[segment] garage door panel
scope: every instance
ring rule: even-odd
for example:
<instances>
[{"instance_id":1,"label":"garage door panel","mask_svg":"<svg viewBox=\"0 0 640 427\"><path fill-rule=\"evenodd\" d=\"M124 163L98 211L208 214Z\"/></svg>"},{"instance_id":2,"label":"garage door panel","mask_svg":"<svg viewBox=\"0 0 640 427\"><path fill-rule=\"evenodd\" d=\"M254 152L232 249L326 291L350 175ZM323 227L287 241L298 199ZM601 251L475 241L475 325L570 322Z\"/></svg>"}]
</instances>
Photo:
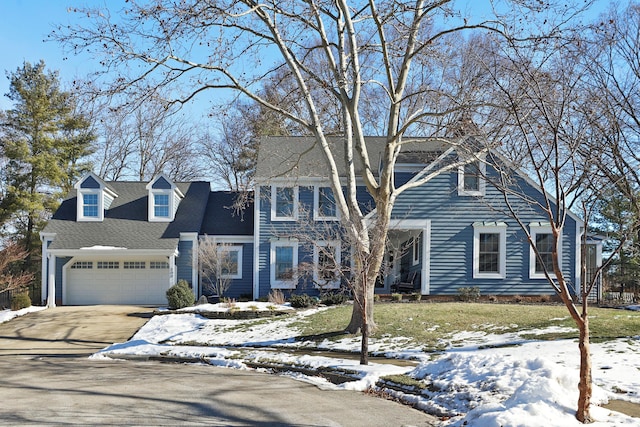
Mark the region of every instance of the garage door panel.
<instances>
[{"instance_id":1,"label":"garage door panel","mask_svg":"<svg viewBox=\"0 0 640 427\"><path fill-rule=\"evenodd\" d=\"M123 269L120 261L120 268L102 269L95 268L98 262L93 262L93 269L80 269L68 268L67 273L64 303L69 305L116 304L166 305L166 291L169 287L169 269L149 269L147 261L144 269Z\"/></svg>"}]
</instances>

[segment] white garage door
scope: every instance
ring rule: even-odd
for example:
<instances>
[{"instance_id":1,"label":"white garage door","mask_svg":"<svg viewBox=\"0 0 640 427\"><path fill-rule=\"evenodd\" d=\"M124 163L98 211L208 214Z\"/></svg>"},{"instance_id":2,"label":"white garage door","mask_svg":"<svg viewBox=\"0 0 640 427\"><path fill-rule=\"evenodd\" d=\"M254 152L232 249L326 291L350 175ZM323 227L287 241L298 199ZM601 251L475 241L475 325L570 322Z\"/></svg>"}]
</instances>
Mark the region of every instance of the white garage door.
<instances>
[{"instance_id":1,"label":"white garage door","mask_svg":"<svg viewBox=\"0 0 640 427\"><path fill-rule=\"evenodd\" d=\"M169 287L169 266L166 261L154 260L137 260L133 261L111 260L73 260L66 269L66 285L64 291L64 304L71 305L113 304L166 305L166 292Z\"/></svg>"}]
</instances>

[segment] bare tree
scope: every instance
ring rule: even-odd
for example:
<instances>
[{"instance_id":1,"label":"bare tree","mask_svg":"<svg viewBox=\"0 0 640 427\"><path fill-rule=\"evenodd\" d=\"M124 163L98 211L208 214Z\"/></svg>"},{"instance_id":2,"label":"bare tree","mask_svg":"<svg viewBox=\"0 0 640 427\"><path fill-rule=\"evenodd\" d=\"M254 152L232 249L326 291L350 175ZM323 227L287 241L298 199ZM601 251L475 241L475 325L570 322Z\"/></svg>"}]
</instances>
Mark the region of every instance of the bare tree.
<instances>
[{"instance_id":1,"label":"bare tree","mask_svg":"<svg viewBox=\"0 0 640 427\"><path fill-rule=\"evenodd\" d=\"M78 10L89 20L89 25L61 30L53 36L72 49L93 52L101 57L107 73L121 71L108 90L121 93L133 99L145 99L141 87L172 87L176 92L175 103L185 103L208 89L232 90L277 113L312 136L323 154L328 176L345 229L356 246L352 267L356 278L355 295L360 304L355 304L348 331L362 330L364 336L374 330L373 305L374 286L384 258L384 246L374 242L386 239L395 200L407 189L424 183L439 173L452 170L461 164L445 164L400 187L394 185L394 165L405 144L422 142L411 137L416 130L443 143L451 152L469 150L460 162L471 162L487 148L460 146L460 139L447 134L441 124L454 122L464 114L475 120L475 114L487 113L486 91L479 87L466 87L466 96L458 101L452 94L453 80L469 74L445 73L451 66L440 56L458 42L457 35L465 31L489 32L507 37L513 28L503 15L486 20L465 15L452 0L416 0L412 2L370 2L350 4L345 0L333 2L227 0L211 2L193 0L178 3L161 1L146 5L133 1L119 15L117 24L111 21L111 13L93 9ZM557 23L576 11L570 6L524 0L514 1L519 17L543 13L552 31L558 31ZM275 104L260 91L259 82L279 73L291 76L289 90L296 93L291 104ZM370 148L364 135L372 128L362 115L366 107L376 112L376 127L386 139L380 164L372 164ZM356 197L358 186L366 186L375 204L375 214L369 222ZM333 150L328 136L339 124L342 150ZM339 119L327 125L325 112L339 114ZM375 93L380 95L373 106L367 105L365 99ZM338 176L339 164L345 165L346 176ZM356 163L362 166L356 173Z\"/></svg>"},{"instance_id":2,"label":"bare tree","mask_svg":"<svg viewBox=\"0 0 640 427\"><path fill-rule=\"evenodd\" d=\"M237 258L238 252L233 250L235 246L217 242L215 237L206 236L200 240L198 248L198 258L200 274L204 293L223 298L231 285L233 278L238 276L238 271L241 261Z\"/></svg>"},{"instance_id":3,"label":"bare tree","mask_svg":"<svg viewBox=\"0 0 640 427\"><path fill-rule=\"evenodd\" d=\"M24 289L34 280L34 274L21 268L21 264L28 258L28 251L23 248L20 244L16 242L8 241L4 248L0 252L0 292Z\"/></svg>"},{"instance_id":4,"label":"bare tree","mask_svg":"<svg viewBox=\"0 0 640 427\"><path fill-rule=\"evenodd\" d=\"M640 93L638 89L640 82L640 4L633 2L624 8L614 6L590 26L590 31L585 33L585 42L578 47L582 56L589 84L584 86L589 101L584 110L584 114L589 116L593 128L584 150L590 156L599 160L594 173L599 179L608 183L601 205L601 224L609 224L602 230L614 235L614 247L622 240L626 241L615 264L617 278L623 290L629 276L625 270L627 265L631 267L637 262L640 236L629 233L640 214Z\"/></svg>"},{"instance_id":5,"label":"bare tree","mask_svg":"<svg viewBox=\"0 0 640 427\"><path fill-rule=\"evenodd\" d=\"M148 98L136 108L128 105L112 105L112 98L98 98L93 99L96 118L95 130L100 136L94 156L94 162L97 174L107 180L132 179L143 181L163 173L173 180L180 181L202 177L202 168L197 154L202 135L183 113L174 107L169 107L159 98Z\"/></svg>"},{"instance_id":6,"label":"bare tree","mask_svg":"<svg viewBox=\"0 0 640 427\"><path fill-rule=\"evenodd\" d=\"M486 61L496 84L496 101L505 107L506 116L502 139L514 161L510 163L498 158L491 164L506 165L499 172L496 187L500 189L512 216L526 235L536 259L536 270L543 271L544 276L564 304L579 329L580 368L579 395L576 418L583 423L593 422L589 410L592 388L588 300L599 273L619 249L619 245L594 275L580 283L569 283L562 265L561 249L568 218L575 211L582 215L582 237L586 243L586 226L593 217L593 209L605 190L617 184L597 173L601 160L584 148L593 142L592 135L598 124L593 118L593 104L588 89L590 78L581 56L582 38L576 33L566 35L551 49L543 44L538 46L513 44L502 45L502 55L490 53L484 56L494 61ZM531 212L516 208L515 199L525 200L533 212L541 213L551 233L533 234L525 218L531 218ZM522 179L510 173L515 164L526 170L539 190L539 197L521 190ZM639 225L637 220L627 232L634 232ZM584 258L581 267L585 279Z\"/></svg>"}]
</instances>

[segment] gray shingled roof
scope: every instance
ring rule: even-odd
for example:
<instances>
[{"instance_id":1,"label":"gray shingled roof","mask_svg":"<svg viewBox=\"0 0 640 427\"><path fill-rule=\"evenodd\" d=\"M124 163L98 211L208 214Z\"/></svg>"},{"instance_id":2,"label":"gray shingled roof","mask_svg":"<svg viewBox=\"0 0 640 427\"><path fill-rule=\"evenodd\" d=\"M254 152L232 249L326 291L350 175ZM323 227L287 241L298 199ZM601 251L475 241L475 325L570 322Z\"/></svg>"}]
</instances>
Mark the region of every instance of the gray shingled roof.
<instances>
[{"instance_id":1,"label":"gray shingled roof","mask_svg":"<svg viewBox=\"0 0 640 427\"><path fill-rule=\"evenodd\" d=\"M317 177L327 177L327 168L321 148L313 137L265 137L260 140L255 178L258 182L277 177L294 178ZM418 153L439 153L445 150L445 144L439 141L425 139L420 142L413 142L403 145L402 152L407 153L407 157L414 159L421 157ZM367 137L366 141L371 164L375 172L377 171L386 141L384 137ZM345 149L342 138L335 137L328 139L338 162L337 166L341 177L346 175L346 163L343 158ZM355 162L356 173L360 174L363 165L357 158ZM427 155L426 158L433 159L433 155ZM399 161L404 157L400 156Z\"/></svg>"},{"instance_id":2,"label":"gray shingled roof","mask_svg":"<svg viewBox=\"0 0 640 427\"><path fill-rule=\"evenodd\" d=\"M252 200L248 202L244 209L240 212L236 212L233 207L239 194L236 192L219 191L210 193L204 218L201 229L201 234L206 235L219 235L249 236L253 235L254 217L254 205Z\"/></svg>"},{"instance_id":3,"label":"gray shingled roof","mask_svg":"<svg viewBox=\"0 0 640 427\"><path fill-rule=\"evenodd\" d=\"M185 196L178 208L173 222L148 222L148 191L145 182L107 182L108 186L118 195L105 213L104 222L76 222L76 192L72 191L63 202L43 231L57 234L49 249L77 249L98 246L110 246L131 249L176 250L181 232L199 232L203 219L211 185L207 182L175 183Z\"/></svg>"}]
</instances>

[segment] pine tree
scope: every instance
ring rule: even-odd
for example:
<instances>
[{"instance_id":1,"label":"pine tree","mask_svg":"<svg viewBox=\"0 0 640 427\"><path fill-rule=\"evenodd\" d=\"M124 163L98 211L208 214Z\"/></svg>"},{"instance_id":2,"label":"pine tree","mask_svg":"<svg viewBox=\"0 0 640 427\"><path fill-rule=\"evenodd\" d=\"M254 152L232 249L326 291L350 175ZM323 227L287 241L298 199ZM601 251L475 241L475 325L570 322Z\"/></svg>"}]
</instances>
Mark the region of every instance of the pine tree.
<instances>
[{"instance_id":1,"label":"pine tree","mask_svg":"<svg viewBox=\"0 0 640 427\"><path fill-rule=\"evenodd\" d=\"M38 266L31 263L39 247L38 234L45 222L56 208L62 192L69 190L70 184L87 166L80 161L89 154L94 138L89 129L88 121L75 112L75 100L71 93L61 90L57 72L46 71L44 61L33 65L26 62L13 73L6 73L10 83L9 91L5 96L15 103L13 108L6 111L0 116L1 122L0 143L4 162L2 199L0 203L0 218L5 233L10 233L29 252L24 270L37 270Z\"/></svg>"}]
</instances>

